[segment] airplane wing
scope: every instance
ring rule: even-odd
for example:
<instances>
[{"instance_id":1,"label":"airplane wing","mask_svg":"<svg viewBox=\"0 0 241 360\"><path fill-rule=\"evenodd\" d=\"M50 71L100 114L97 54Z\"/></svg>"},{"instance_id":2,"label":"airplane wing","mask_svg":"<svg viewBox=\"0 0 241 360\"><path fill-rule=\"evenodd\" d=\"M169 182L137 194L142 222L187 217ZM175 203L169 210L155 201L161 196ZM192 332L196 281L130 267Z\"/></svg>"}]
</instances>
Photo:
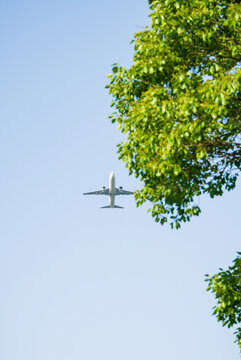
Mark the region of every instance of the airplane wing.
<instances>
[{"instance_id":1,"label":"airplane wing","mask_svg":"<svg viewBox=\"0 0 241 360\"><path fill-rule=\"evenodd\" d=\"M91 192L83 193L83 195L109 195L109 189L101 189L103 190L99 190Z\"/></svg>"},{"instance_id":2,"label":"airplane wing","mask_svg":"<svg viewBox=\"0 0 241 360\"><path fill-rule=\"evenodd\" d=\"M128 191L121 188L117 189L119 188L116 188L116 195L130 195L134 194L134 192Z\"/></svg>"},{"instance_id":3,"label":"airplane wing","mask_svg":"<svg viewBox=\"0 0 241 360\"><path fill-rule=\"evenodd\" d=\"M134 192L123 190L120 192L120 195L130 195L134 194Z\"/></svg>"}]
</instances>

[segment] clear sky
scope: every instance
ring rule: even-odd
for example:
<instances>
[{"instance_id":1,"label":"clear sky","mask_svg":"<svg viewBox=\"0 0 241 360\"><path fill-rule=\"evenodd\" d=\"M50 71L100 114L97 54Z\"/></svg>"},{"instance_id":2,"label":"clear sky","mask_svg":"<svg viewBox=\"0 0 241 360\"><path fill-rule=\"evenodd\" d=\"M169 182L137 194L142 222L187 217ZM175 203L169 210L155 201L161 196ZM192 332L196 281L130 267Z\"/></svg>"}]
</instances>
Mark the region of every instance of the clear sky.
<instances>
[{"instance_id":1,"label":"clear sky","mask_svg":"<svg viewBox=\"0 0 241 360\"><path fill-rule=\"evenodd\" d=\"M124 360L215 360L235 360L240 358L237 345L233 344L233 331L222 327L211 314L214 303L213 295L205 291L204 273L216 273L219 267L225 268L230 265L240 247L241 239L240 216L240 182L235 190L217 199L200 198L202 215L177 231L156 224L147 211L148 205L137 209L133 197L117 198L117 205L125 206L124 210L98 209L108 203L108 197L83 197L82 192L96 190L108 185L109 172L115 171L117 185L133 191L141 186L138 180L129 176L124 164L117 159L116 144L123 138L108 118L111 99L105 87L112 64L116 62L129 66L133 52L131 42L134 33L149 23L147 0L98 1L62 0L2 0L0 4L0 103L0 290L0 359L7 360Z\"/></svg>"}]
</instances>

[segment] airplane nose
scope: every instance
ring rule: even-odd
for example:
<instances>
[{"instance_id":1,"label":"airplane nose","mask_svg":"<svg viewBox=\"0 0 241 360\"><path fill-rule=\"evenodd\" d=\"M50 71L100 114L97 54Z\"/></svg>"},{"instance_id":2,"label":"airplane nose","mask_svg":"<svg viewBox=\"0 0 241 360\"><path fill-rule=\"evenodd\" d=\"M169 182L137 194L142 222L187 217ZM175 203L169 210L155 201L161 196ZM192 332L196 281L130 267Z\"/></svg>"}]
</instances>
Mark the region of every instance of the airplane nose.
<instances>
[{"instance_id":1,"label":"airplane nose","mask_svg":"<svg viewBox=\"0 0 241 360\"><path fill-rule=\"evenodd\" d=\"M110 174L109 179L110 183L111 182L115 180L115 176L113 170Z\"/></svg>"}]
</instances>

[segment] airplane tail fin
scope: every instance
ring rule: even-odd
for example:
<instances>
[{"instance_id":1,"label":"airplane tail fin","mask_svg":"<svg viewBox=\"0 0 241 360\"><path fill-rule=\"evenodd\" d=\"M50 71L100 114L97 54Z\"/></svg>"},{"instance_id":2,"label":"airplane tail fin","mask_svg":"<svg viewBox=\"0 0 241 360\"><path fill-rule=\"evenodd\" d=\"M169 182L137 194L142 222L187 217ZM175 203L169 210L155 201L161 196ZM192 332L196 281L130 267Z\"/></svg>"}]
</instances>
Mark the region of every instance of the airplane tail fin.
<instances>
[{"instance_id":1,"label":"airplane tail fin","mask_svg":"<svg viewBox=\"0 0 241 360\"><path fill-rule=\"evenodd\" d=\"M119 208L123 209L123 207L115 205L114 204L114 208ZM110 205L101 207L101 209L106 208L112 208L109 206Z\"/></svg>"}]
</instances>

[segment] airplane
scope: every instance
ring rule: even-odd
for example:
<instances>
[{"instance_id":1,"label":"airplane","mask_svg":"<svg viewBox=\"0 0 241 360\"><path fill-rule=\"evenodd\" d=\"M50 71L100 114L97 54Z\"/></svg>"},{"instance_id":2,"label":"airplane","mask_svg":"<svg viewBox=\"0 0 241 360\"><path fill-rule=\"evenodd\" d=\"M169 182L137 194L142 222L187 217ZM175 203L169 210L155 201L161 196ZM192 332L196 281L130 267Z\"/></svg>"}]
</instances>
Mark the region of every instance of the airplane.
<instances>
[{"instance_id":1,"label":"airplane","mask_svg":"<svg viewBox=\"0 0 241 360\"><path fill-rule=\"evenodd\" d=\"M113 171L112 171L109 177L109 188L105 189L107 188L103 186L102 190L92 191L94 192L83 193L83 195L108 195L109 197L109 204L110 205L101 207L102 208L123 208L123 207L115 205L115 196L120 195L129 195L133 194L133 192L124 190L121 185L119 188L116 188L115 185L115 176Z\"/></svg>"}]
</instances>

